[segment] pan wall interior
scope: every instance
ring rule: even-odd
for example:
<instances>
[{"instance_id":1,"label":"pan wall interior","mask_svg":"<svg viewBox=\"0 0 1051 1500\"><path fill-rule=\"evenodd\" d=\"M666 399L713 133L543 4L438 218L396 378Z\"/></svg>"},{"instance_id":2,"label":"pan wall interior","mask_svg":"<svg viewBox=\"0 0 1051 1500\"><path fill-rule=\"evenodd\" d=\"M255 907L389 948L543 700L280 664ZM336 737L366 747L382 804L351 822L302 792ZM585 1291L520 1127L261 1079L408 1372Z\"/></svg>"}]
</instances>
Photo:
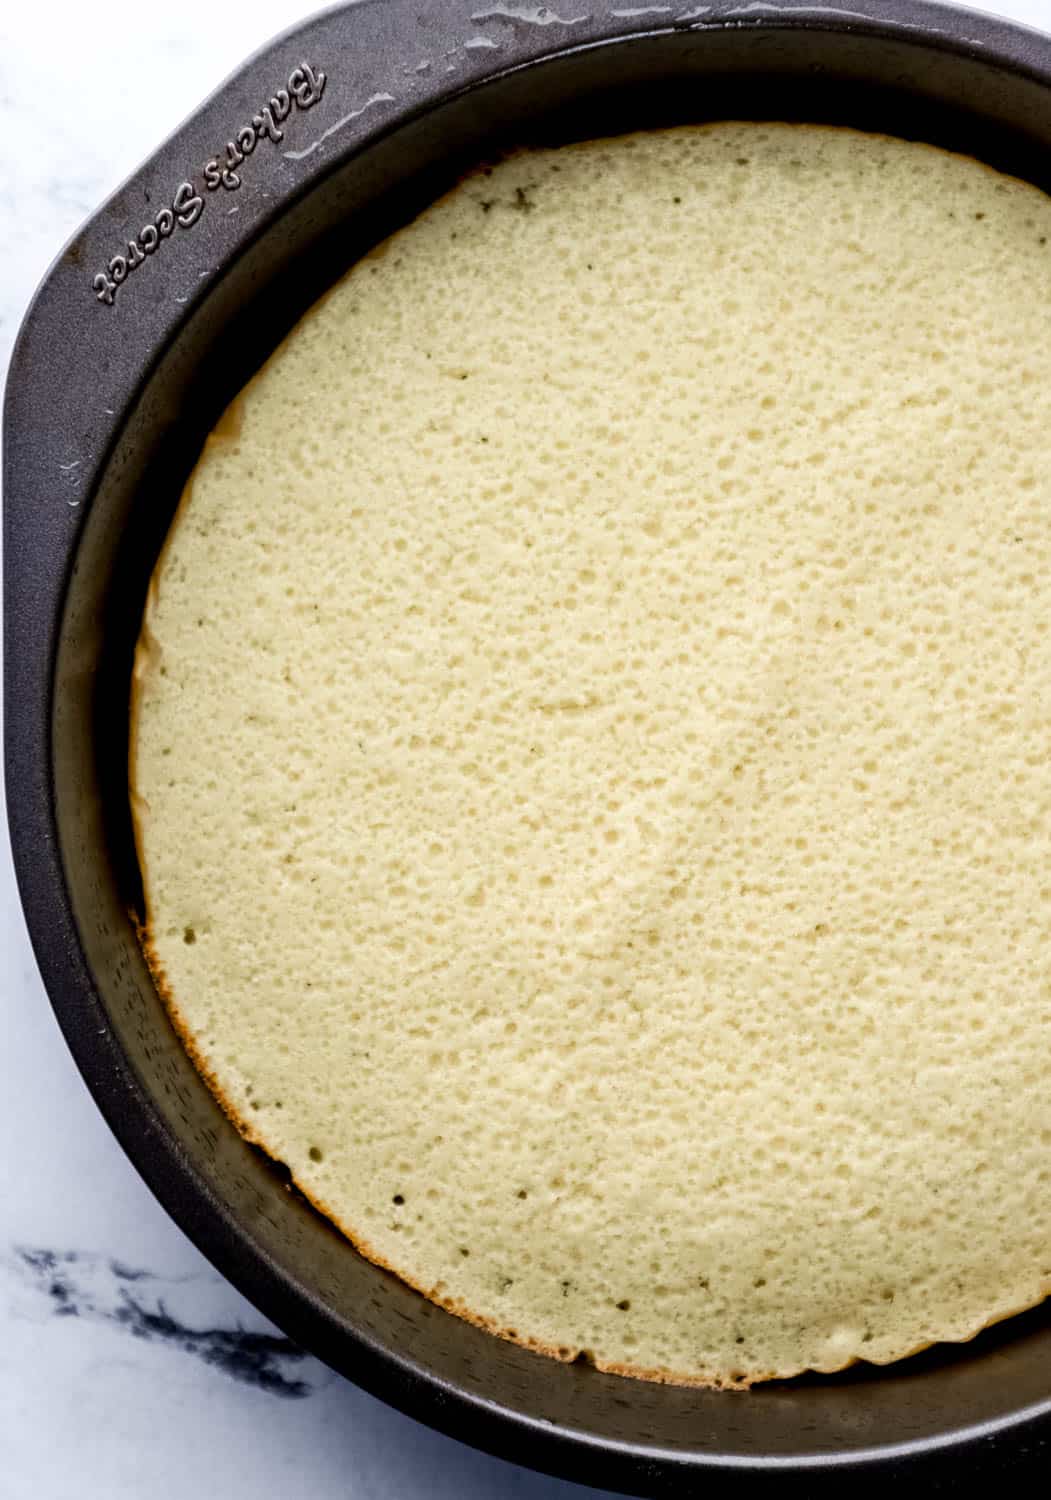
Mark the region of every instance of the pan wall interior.
<instances>
[{"instance_id":1,"label":"pan wall interior","mask_svg":"<svg viewBox=\"0 0 1051 1500\"><path fill-rule=\"evenodd\" d=\"M158 360L117 443L86 520L72 573L55 669L54 772L63 857L82 940L103 1004L136 1075L189 1164L186 1188L168 1185L166 1202L228 1252L246 1237L255 1245L257 1290L276 1275L283 1288L268 1301L288 1328L353 1377L373 1350L410 1362L476 1398L608 1443L628 1443L688 1456L705 1450L730 1456L836 1454L917 1440L998 1418L1047 1396L1051 1321L1039 1311L989 1333L964 1350L920 1356L885 1375L869 1370L772 1386L745 1398L624 1382L580 1366L562 1367L491 1338L434 1307L361 1259L287 1187L281 1173L241 1141L216 1107L173 1035L143 964L128 911L142 901L126 798L127 702L131 656L148 577L184 481L218 412L297 317L339 272L478 160L491 158L502 145L561 140L684 120L757 117L837 121L947 144L1051 187L1051 101L1037 80L1003 76L976 59L886 39L730 29L700 34L659 35L573 52L495 80L400 126L355 159L335 163L324 185L290 209L229 272Z\"/></svg>"}]
</instances>

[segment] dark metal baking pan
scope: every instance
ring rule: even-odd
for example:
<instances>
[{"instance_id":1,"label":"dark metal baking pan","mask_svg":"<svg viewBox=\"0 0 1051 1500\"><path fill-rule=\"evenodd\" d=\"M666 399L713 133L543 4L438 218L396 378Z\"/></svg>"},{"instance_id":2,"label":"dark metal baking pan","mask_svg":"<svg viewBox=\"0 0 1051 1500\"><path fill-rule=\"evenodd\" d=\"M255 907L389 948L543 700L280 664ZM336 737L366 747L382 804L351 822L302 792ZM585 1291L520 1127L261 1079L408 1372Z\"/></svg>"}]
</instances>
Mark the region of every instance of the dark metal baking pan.
<instances>
[{"instance_id":1,"label":"dark metal baking pan","mask_svg":"<svg viewBox=\"0 0 1051 1500\"><path fill-rule=\"evenodd\" d=\"M357 1255L228 1124L173 1034L142 960L130 915L140 899L125 787L129 671L146 583L184 478L220 409L328 281L473 164L510 145L717 117L829 120L929 139L1051 187L1051 39L959 9L907 1L845 0L835 8L785 2L617 5L602 1L370 0L329 11L272 43L225 83L81 229L51 269L24 322L7 383L4 439L6 740L10 826L26 918L55 1011L87 1083L124 1148L172 1216L233 1282L295 1338L362 1386L430 1424L513 1460L601 1486L657 1495L683 1494L718 1472L814 1493L825 1486L901 1477L948 1489L984 1471L1016 1484L1046 1473L1051 1453L1051 1319L1038 1309L951 1351L935 1351L890 1368L772 1385L745 1396L648 1385L556 1363L491 1337L439 1309Z\"/></svg>"}]
</instances>

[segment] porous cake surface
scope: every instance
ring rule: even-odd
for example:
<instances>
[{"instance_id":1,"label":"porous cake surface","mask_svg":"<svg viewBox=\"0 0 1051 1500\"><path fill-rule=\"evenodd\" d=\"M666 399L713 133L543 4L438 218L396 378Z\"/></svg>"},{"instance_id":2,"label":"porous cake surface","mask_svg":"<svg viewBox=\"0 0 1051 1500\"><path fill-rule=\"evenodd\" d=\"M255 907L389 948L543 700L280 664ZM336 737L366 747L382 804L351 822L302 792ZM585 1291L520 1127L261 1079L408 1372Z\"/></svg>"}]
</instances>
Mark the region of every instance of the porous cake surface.
<instances>
[{"instance_id":1,"label":"porous cake surface","mask_svg":"<svg viewBox=\"0 0 1051 1500\"><path fill-rule=\"evenodd\" d=\"M520 154L464 183L361 263L293 331L208 440L157 568L136 660L131 772L153 965L179 1027L228 1110L363 1251L461 1314L540 1350L651 1378L722 1385L900 1357L935 1340L960 1340L1051 1292L1051 245L1051 200L1033 188L927 146L832 129L728 123Z\"/></svg>"}]
</instances>

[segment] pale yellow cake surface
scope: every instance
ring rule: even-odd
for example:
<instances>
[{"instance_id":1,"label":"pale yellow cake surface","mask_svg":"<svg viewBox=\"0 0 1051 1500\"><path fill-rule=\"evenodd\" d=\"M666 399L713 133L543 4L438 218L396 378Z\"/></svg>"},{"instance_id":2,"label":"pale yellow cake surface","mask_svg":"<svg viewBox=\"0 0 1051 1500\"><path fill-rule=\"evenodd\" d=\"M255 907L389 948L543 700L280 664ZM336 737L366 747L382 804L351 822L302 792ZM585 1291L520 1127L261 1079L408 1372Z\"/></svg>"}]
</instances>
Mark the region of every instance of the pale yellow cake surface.
<instances>
[{"instance_id":1,"label":"pale yellow cake surface","mask_svg":"<svg viewBox=\"0 0 1051 1500\"><path fill-rule=\"evenodd\" d=\"M367 1253L439 1301L523 1343L653 1377L722 1385L900 1357L934 1340L960 1340L1051 1292L1051 198L970 161L915 144L814 127L730 125L669 131L519 156L469 180L347 275L267 363L206 447L157 570L137 661L131 775L155 961L176 1017L229 1109Z\"/></svg>"}]
</instances>

